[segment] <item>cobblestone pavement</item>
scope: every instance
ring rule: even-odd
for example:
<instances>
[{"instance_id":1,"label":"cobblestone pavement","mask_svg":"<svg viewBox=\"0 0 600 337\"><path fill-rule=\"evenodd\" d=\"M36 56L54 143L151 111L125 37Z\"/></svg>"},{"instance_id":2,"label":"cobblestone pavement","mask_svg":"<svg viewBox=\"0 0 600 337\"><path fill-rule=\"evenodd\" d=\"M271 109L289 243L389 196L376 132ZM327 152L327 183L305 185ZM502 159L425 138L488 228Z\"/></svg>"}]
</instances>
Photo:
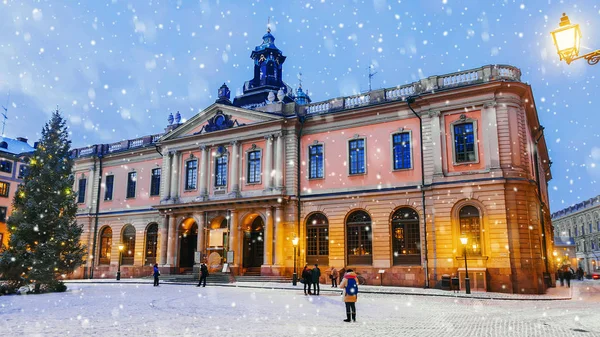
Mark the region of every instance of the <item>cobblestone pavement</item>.
<instances>
[{"instance_id":1,"label":"cobblestone pavement","mask_svg":"<svg viewBox=\"0 0 600 337\"><path fill-rule=\"evenodd\" d=\"M528 336L552 337L565 336L600 336L600 281L586 281L573 283L573 298L569 300L506 300L458 298L433 296L359 293L357 324L342 322L345 312L341 298L336 292L323 291L320 296L305 296L302 291L261 288L215 287L200 288L190 285L166 285L156 288L148 284L71 283L67 293L38 295L0 297L0 331L7 336L60 336L64 335L127 336L350 336Z\"/></svg>"}]
</instances>

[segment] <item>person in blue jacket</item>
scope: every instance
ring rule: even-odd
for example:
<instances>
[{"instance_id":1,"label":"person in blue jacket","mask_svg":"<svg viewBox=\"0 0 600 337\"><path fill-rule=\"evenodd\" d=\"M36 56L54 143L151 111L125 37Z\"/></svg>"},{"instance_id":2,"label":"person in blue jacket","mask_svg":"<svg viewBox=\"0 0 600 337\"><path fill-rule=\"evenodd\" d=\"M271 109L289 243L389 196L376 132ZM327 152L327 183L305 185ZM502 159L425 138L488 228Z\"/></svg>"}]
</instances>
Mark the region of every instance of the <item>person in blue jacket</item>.
<instances>
[{"instance_id":1,"label":"person in blue jacket","mask_svg":"<svg viewBox=\"0 0 600 337\"><path fill-rule=\"evenodd\" d=\"M154 286L159 286L159 278L160 274L158 266L158 264L155 264L153 268L154 284Z\"/></svg>"}]
</instances>

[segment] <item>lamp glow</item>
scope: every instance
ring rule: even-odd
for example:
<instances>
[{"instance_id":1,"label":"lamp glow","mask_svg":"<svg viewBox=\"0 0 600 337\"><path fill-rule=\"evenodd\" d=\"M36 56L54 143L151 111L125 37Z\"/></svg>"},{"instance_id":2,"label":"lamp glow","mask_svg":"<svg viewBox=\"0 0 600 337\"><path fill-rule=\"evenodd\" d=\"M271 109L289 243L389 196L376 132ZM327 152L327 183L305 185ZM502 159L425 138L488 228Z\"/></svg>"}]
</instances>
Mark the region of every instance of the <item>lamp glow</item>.
<instances>
[{"instance_id":1,"label":"lamp glow","mask_svg":"<svg viewBox=\"0 0 600 337\"><path fill-rule=\"evenodd\" d=\"M568 65L573 61L582 58L586 59L589 65L594 65L600 62L600 49L587 54L579 56L581 39L582 37L581 30L579 24L571 24L569 17L563 12L558 28L552 31L551 32L554 44L561 61L565 60Z\"/></svg>"}]
</instances>

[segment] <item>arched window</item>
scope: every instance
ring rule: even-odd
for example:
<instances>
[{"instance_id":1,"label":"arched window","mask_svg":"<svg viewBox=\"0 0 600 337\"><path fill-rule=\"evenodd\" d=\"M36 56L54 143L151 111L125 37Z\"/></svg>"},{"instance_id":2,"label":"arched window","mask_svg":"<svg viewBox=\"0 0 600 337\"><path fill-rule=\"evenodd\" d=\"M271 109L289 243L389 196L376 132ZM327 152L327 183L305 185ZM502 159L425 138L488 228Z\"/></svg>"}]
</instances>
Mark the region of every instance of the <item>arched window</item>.
<instances>
[{"instance_id":1,"label":"arched window","mask_svg":"<svg viewBox=\"0 0 600 337\"><path fill-rule=\"evenodd\" d=\"M355 211L349 215L346 221L347 243L346 241L348 264L351 265L372 265L372 238L371 219L368 213L364 211Z\"/></svg>"},{"instance_id":2,"label":"arched window","mask_svg":"<svg viewBox=\"0 0 600 337\"><path fill-rule=\"evenodd\" d=\"M99 260L99 264L110 264L110 259L112 244L112 229L109 227L105 227L102 231L100 241Z\"/></svg>"},{"instance_id":3,"label":"arched window","mask_svg":"<svg viewBox=\"0 0 600 337\"><path fill-rule=\"evenodd\" d=\"M392 217L392 239L393 257L394 265L421 265L421 260L420 233L419 226L419 218L417 212L410 208L406 207L397 210Z\"/></svg>"},{"instance_id":4,"label":"arched window","mask_svg":"<svg viewBox=\"0 0 600 337\"><path fill-rule=\"evenodd\" d=\"M460 232L460 237L464 237L468 238L466 249L467 251L467 255L481 255L481 231L480 214L479 210L475 206L468 205L461 208L459 212Z\"/></svg>"},{"instance_id":5,"label":"arched window","mask_svg":"<svg viewBox=\"0 0 600 337\"><path fill-rule=\"evenodd\" d=\"M158 225L155 223L153 223L148 226L146 233L146 265L154 265L156 262L157 253Z\"/></svg>"},{"instance_id":6,"label":"arched window","mask_svg":"<svg viewBox=\"0 0 600 337\"><path fill-rule=\"evenodd\" d=\"M329 252L328 219L323 213L314 213L308 217L306 224L306 250L307 254L306 261L309 264L316 264L327 265L328 263Z\"/></svg>"},{"instance_id":7,"label":"arched window","mask_svg":"<svg viewBox=\"0 0 600 337\"><path fill-rule=\"evenodd\" d=\"M133 265L134 261L135 245L135 239L136 233L135 228L131 225L126 225L123 231L122 243L124 247L122 254L122 258L121 265Z\"/></svg>"}]
</instances>

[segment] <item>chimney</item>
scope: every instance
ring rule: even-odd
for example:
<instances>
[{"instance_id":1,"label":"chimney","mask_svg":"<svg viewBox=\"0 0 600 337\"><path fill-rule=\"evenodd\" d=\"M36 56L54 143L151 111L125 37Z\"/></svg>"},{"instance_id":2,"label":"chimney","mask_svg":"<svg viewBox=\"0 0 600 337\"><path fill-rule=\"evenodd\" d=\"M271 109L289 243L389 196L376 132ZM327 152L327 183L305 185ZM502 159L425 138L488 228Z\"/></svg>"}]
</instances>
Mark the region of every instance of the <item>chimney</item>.
<instances>
[{"instance_id":1,"label":"chimney","mask_svg":"<svg viewBox=\"0 0 600 337\"><path fill-rule=\"evenodd\" d=\"M28 141L28 139L24 137L18 137L15 139L21 142L27 143Z\"/></svg>"}]
</instances>

